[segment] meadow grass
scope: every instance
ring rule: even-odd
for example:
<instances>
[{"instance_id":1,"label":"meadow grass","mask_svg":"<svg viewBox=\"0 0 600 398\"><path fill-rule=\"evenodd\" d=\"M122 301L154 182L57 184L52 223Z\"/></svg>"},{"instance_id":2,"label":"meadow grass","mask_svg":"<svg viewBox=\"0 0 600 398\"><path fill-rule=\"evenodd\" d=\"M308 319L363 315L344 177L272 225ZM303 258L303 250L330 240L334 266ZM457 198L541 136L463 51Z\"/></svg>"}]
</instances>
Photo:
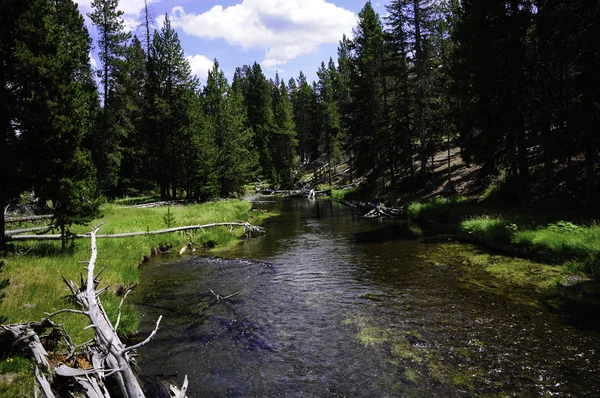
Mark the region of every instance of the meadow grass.
<instances>
[{"instance_id":1,"label":"meadow grass","mask_svg":"<svg viewBox=\"0 0 600 398\"><path fill-rule=\"evenodd\" d=\"M569 221L561 221L547 222L548 217L544 215L519 214L515 213L486 214L492 207L481 202L470 201L462 196L452 198L439 198L407 204L405 212L408 218L415 220L458 224L460 234L469 239L486 244L493 244L497 247L504 247L509 251L522 254L548 263L565 265L564 270L570 272L576 272L595 277L600 277L600 225L595 223L584 225L575 224ZM493 196L499 188L493 187L487 196Z\"/></svg>"},{"instance_id":2,"label":"meadow grass","mask_svg":"<svg viewBox=\"0 0 600 398\"><path fill-rule=\"evenodd\" d=\"M405 212L408 217L415 220L434 221L438 223L447 223L458 222L467 215L475 213L479 210L476 204L469 201L465 197L459 196L447 198L446 197L436 198L424 201L418 201L410 203L406 206Z\"/></svg>"},{"instance_id":3,"label":"meadow grass","mask_svg":"<svg viewBox=\"0 0 600 398\"><path fill-rule=\"evenodd\" d=\"M1 277L10 279L10 285L4 290L6 297L0 305L0 315L7 317L9 323L36 321L44 317L44 313L75 306L64 299L70 293L61 277L78 282L90 255L90 239L76 239L65 252L61 251L60 242L27 242L10 244L9 250L0 255L5 263ZM161 235L147 235L124 238L99 239L96 269L107 268L102 275L102 285L111 286L110 291L101 297L110 317L115 318L120 299L115 293L120 288L126 287L138 281L138 267L144 257L149 255L153 247L173 247L178 249L190 242L190 236L181 232ZM171 227L219 222L238 222L248 221L255 223L268 215L250 211L252 204L236 200L170 207L168 211L172 214ZM167 212L166 208L137 209L106 203L102 208L103 217L93 221L90 225L104 224L99 231L103 234L166 229L164 217ZM192 238L195 246L216 246L236 242L244 233L242 228L219 227L197 232ZM87 341L91 335L90 330L84 331L87 321L85 317L72 314L55 316L56 321L63 324L76 343ZM138 330L139 316L131 306L124 310L119 333L130 336ZM82 233L89 232L90 226L74 226L71 232Z\"/></svg>"},{"instance_id":4,"label":"meadow grass","mask_svg":"<svg viewBox=\"0 0 600 398\"><path fill-rule=\"evenodd\" d=\"M362 198L362 192L359 191L358 188L350 188L352 189L340 190L332 189L332 199L335 200L357 200L361 198Z\"/></svg>"},{"instance_id":5,"label":"meadow grass","mask_svg":"<svg viewBox=\"0 0 600 398\"><path fill-rule=\"evenodd\" d=\"M565 265L565 271L576 272L596 277L600 277L600 225L593 223L589 225L577 225L567 221L562 221L541 225L521 224L517 221L500 216L488 216L484 215L462 221L459 225L460 232L478 241L499 243L522 251L532 256L552 263Z\"/></svg>"}]
</instances>

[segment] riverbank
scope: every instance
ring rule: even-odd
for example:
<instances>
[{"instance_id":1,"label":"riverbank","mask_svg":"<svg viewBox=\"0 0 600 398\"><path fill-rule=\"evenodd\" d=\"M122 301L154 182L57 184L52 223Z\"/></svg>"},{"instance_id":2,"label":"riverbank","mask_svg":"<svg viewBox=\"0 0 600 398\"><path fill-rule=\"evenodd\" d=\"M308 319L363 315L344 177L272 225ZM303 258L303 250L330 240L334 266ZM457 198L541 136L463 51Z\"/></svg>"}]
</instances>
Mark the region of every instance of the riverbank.
<instances>
[{"instance_id":1,"label":"riverbank","mask_svg":"<svg viewBox=\"0 0 600 398\"><path fill-rule=\"evenodd\" d=\"M593 219L587 222L576 222L561 218L559 214L520 214L516 212L499 211L495 208L486 206L485 202L470 200L464 197L455 197L451 198L439 198L413 202L405 206L405 213L408 218L415 221L431 223L448 223L456 225L459 239L473 242L510 255L527 258L559 266L564 272L575 273L596 278L600 277L600 227Z\"/></svg>"},{"instance_id":2,"label":"riverbank","mask_svg":"<svg viewBox=\"0 0 600 398\"><path fill-rule=\"evenodd\" d=\"M89 239L75 239L66 252L61 252L61 242L17 242L10 244L8 250L0 255L0 261L4 262L0 279L9 279L9 285L1 291L5 296L0 305L0 314L5 324L40 320L46 313L74 306L65 300L68 290L61 277L78 282L90 252ZM170 251L177 252L192 241L192 248L200 249L237 243L244 233L243 228L218 227L199 231L195 234L175 233L160 235L146 235L123 238L98 239L98 269L107 266L102 275L102 284L111 288L102 297L104 306L110 317L116 318L120 297L125 289L139 281L138 265L155 254ZM108 204L102 207L102 218L93 221L90 225L104 223L100 233L110 234L139 231L147 231L191 225L200 225L218 222L242 222L259 223L270 214L253 211L250 202L232 200L191 205L181 205L169 207L137 208ZM0 375L16 373L13 377L0 377L0 396L22 391L33 379L29 362L20 358L3 358L0 362ZM63 324L76 345L91 339L91 330L83 330L88 325L87 318L72 314L56 315L54 321ZM126 304L121 319L119 330L125 337L137 333L141 314L135 312L133 307ZM72 233L89 233L89 226L73 226Z\"/></svg>"}]
</instances>

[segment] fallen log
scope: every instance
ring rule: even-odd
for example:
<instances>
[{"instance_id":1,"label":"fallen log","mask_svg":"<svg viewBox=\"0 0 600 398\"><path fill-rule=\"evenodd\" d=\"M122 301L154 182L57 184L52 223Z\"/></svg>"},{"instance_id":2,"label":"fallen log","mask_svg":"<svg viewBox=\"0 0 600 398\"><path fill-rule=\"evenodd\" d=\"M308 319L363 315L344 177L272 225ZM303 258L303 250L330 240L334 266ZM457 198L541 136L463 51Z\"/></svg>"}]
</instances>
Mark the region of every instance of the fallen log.
<instances>
[{"instance_id":1,"label":"fallen log","mask_svg":"<svg viewBox=\"0 0 600 398\"><path fill-rule=\"evenodd\" d=\"M349 201L338 199L337 201L343 205L355 208L360 212L359 217L366 218L399 218L402 214L402 208L398 208L386 207L380 204L375 204L368 202L359 202Z\"/></svg>"},{"instance_id":2,"label":"fallen log","mask_svg":"<svg viewBox=\"0 0 600 398\"><path fill-rule=\"evenodd\" d=\"M148 235L164 234L182 231L195 230L203 230L207 228L220 227L243 227L246 232L264 232L264 228L257 226L255 226L247 222L242 223L234 222L224 222L222 223L214 223L202 225L198 225L178 227L161 230L149 231L142 231L126 233L110 234L100 234L95 237L99 239L108 238L118 238ZM46 235L20 235L12 236L8 234L5 234L7 241L25 241L30 240L37 241L60 240L63 238L60 234ZM90 234L73 234L68 236L71 238L78 239L85 238L90 238Z\"/></svg>"},{"instance_id":3,"label":"fallen log","mask_svg":"<svg viewBox=\"0 0 600 398\"><path fill-rule=\"evenodd\" d=\"M131 206L131 207L136 208L151 208L158 207L173 206L179 204L185 203L185 201L183 200L176 200L174 201L163 201L148 203Z\"/></svg>"},{"instance_id":4,"label":"fallen log","mask_svg":"<svg viewBox=\"0 0 600 398\"><path fill-rule=\"evenodd\" d=\"M46 225L48 226L36 227L28 228L13 230L5 231L6 236L7 235L15 235L29 232L44 231L49 230L55 228L53 225Z\"/></svg>"},{"instance_id":5,"label":"fallen log","mask_svg":"<svg viewBox=\"0 0 600 398\"><path fill-rule=\"evenodd\" d=\"M6 217L5 216L5 221L6 223L19 222L34 221L39 220L50 219L54 217L53 213L48 215L24 216Z\"/></svg>"}]
</instances>

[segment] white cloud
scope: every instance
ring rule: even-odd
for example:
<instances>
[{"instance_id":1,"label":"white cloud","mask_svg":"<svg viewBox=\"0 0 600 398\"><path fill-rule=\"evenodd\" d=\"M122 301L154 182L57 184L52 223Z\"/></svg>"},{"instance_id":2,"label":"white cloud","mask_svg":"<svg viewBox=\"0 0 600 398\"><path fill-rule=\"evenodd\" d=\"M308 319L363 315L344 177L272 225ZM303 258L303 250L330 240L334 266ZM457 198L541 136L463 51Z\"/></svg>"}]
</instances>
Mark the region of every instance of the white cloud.
<instances>
[{"instance_id":1,"label":"white cloud","mask_svg":"<svg viewBox=\"0 0 600 398\"><path fill-rule=\"evenodd\" d=\"M90 64L91 66L94 70L98 68L98 64L96 60L90 51L89 56L90 60Z\"/></svg>"},{"instance_id":2,"label":"white cloud","mask_svg":"<svg viewBox=\"0 0 600 398\"><path fill-rule=\"evenodd\" d=\"M247 49L261 48L265 50L265 58L262 63L266 67L273 68L305 54L314 53L322 43L337 43L344 33L350 35L358 17L354 13L324 0L243 0L242 3L225 8L219 5L201 14L187 14L182 6L173 7L171 14L173 27L180 27L188 34L207 39L223 39L229 43Z\"/></svg>"},{"instance_id":3,"label":"white cloud","mask_svg":"<svg viewBox=\"0 0 600 398\"><path fill-rule=\"evenodd\" d=\"M124 12L122 17L124 21L126 30L134 34L139 24L137 19L141 10L144 6L143 0L119 0L118 9ZM79 9L82 14L86 16L86 20L88 19L86 15L87 13L92 11L91 4L92 0L73 0L79 5ZM148 0L148 4L157 3L161 0Z\"/></svg>"},{"instance_id":4,"label":"white cloud","mask_svg":"<svg viewBox=\"0 0 600 398\"><path fill-rule=\"evenodd\" d=\"M198 55L190 56L191 55L186 56L191 68L192 74L195 74L203 83L206 82L208 75L208 71L212 69L214 62L210 59L202 55L196 54Z\"/></svg>"}]
</instances>

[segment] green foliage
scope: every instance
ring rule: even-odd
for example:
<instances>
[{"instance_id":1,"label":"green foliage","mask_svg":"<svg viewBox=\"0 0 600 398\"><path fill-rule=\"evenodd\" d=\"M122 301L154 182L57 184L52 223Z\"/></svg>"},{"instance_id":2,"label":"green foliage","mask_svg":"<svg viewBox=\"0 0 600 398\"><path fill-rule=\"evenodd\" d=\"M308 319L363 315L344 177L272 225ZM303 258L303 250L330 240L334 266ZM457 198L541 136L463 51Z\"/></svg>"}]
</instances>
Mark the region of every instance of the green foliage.
<instances>
[{"instance_id":1,"label":"green foliage","mask_svg":"<svg viewBox=\"0 0 600 398\"><path fill-rule=\"evenodd\" d=\"M478 211L476 206L464 197L460 196L448 198L437 198L425 201L409 203L406 207L405 213L410 219L421 220L432 220L443 223L452 222L456 222L473 213Z\"/></svg>"},{"instance_id":2,"label":"green foliage","mask_svg":"<svg viewBox=\"0 0 600 398\"><path fill-rule=\"evenodd\" d=\"M272 154L275 178L274 183L282 187L292 187L296 179L294 172L296 171L296 152L295 150L298 145L298 141L296 137L296 127L293 116L292 104L290 100L287 88L283 80L278 84L279 78L277 74L276 80L272 85L273 111L276 125L276 129L273 134L270 143Z\"/></svg>"},{"instance_id":3,"label":"green foliage","mask_svg":"<svg viewBox=\"0 0 600 398\"><path fill-rule=\"evenodd\" d=\"M97 101L97 93L93 82L89 60L89 54L91 41L83 20L75 4L68 0L49 2L40 0L31 3L19 26L19 38L14 57L25 79L18 94L21 102L19 110L9 116L12 124L19 127L20 153L11 156L21 156L22 165L20 171L27 187L32 187L41 203L53 203L55 222L66 239L69 226L75 223L84 223L96 215L99 203L96 197L96 174L89 152L82 146L89 136Z\"/></svg>"},{"instance_id":4,"label":"green foliage","mask_svg":"<svg viewBox=\"0 0 600 398\"><path fill-rule=\"evenodd\" d=\"M167 213L163 216L163 220L167 228L171 228L171 226L175 223L176 219L175 215L170 211L172 207L168 206L167 211Z\"/></svg>"},{"instance_id":5,"label":"green foliage","mask_svg":"<svg viewBox=\"0 0 600 398\"><path fill-rule=\"evenodd\" d=\"M101 188L105 190L113 190L116 186L123 156L121 149L122 142L131 132L130 95L131 85L128 81L136 75L129 68L130 64L124 60L127 55L127 43L131 35L125 29L125 24L123 18L123 11L118 10L118 0L93 0L91 4L92 10L88 16L98 32L98 43L101 66L97 72L101 80L102 92L104 102L99 124L94 137L94 150Z\"/></svg>"},{"instance_id":6,"label":"green foliage","mask_svg":"<svg viewBox=\"0 0 600 398\"><path fill-rule=\"evenodd\" d=\"M196 151L201 151L204 137L198 136L203 133L203 128L197 129L200 115L196 90L199 83L191 74L191 70L176 32L171 26L170 18L166 14L161 31L155 31L148 63L148 74L147 107L145 113L148 138L151 144L148 154L152 176L160 188L161 197L176 199L178 188L183 186L190 195L193 190L194 171L204 166L201 162L203 153L196 155Z\"/></svg>"},{"instance_id":7,"label":"green foliage","mask_svg":"<svg viewBox=\"0 0 600 398\"><path fill-rule=\"evenodd\" d=\"M461 222L459 227L461 232L477 241L499 243L510 249L514 249L530 256L554 263L564 263L566 270L573 272L579 272L589 275L596 276L600 274L600 269L598 261L600 257L600 226L596 224L589 226L577 225L567 221L560 221L540 227L520 225L515 221L498 216L478 216Z\"/></svg>"},{"instance_id":8,"label":"green foliage","mask_svg":"<svg viewBox=\"0 0 600 398\"><path fill-rule=\"evenodd\" d=\"M34 370L35 366L32 360L19 356L7 356L7 357L0 359L0 375L4 375L0 380L0 395L7 397L22 397L26 396L30 397L35 395L34 390Z\"/></svg>"},{"instance_id":9,"label":"green foliage","mask_svg":"<svg viewBox=\"0 0 600 398\"><path fill-rule=\"evenodd\" d=\"M214 180L206 186L214 185L214 193L226 198L233 194L242 194L244 184L251 179L257 164L257 157L253 150L253 131L247 127L247 119L243 104L243 95L240 81L234 79L234 86L230 87L224 74L219 68L219 63L215 60L213 68L208 75L206 86L203 91L203 102L207 134L213 142L215 152L214 161Z\"/></svg>"},{"instance_id":10,"label":"green foliage","mask_svg":"<svg viewBox=\"0 0 600 398\"><path fill-rule=\"evenodd\" d=\"M3 300L6 296L6 293L1 291L7 288L10 284L10 280L7 278L4 279L0 279L0 304L1 306ZM0 315L0 324L5 324L8 318L2 315ZM0 261L0 273L3 273L4 261Z\"/></svg>"},{"instance_id":11,"label":"green foliage","mask_svg":"<svg viewBox=\"0 0 600 398\"><path fill-rule=\"evenodd\" d=\"M483 216L474 217L461 222L459 226L459 230L473 239L485 242L493 242L510 243L510 238L518 228L516 225L508 222L501 217L484 215Z\"/></svg>"}]
</instances>

